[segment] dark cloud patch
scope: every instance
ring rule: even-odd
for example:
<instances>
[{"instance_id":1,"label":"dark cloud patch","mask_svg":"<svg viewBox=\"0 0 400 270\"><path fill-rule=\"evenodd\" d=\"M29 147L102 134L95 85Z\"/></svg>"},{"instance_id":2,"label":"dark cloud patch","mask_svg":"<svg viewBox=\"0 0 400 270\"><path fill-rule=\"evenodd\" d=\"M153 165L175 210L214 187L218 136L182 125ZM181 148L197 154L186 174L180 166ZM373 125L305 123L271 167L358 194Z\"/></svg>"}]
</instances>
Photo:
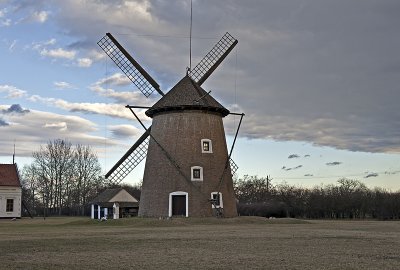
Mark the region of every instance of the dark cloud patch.
<instances>
[{"instance_id":1,"label":"dark cloud patch","mask_svg":"<svg viewBox=\"0 0 400 270\"><path fill-rule=\"evenodd\" d=\"M293 170L295 170L303 167L303 165L299 165L295 167L290 167L292 168L284 166L283 165L282 170L288 171Z\"/></svg>"},{"instance_id":2,"label":"dark cloud patch","mask_svg":"<svg viewBox=\"0 0 400 270\"><path fill-rule=\"evenodd\" d=\"M394 175L400 173L400 171L385 171L384 174L389 175Z\"/></svg>"},{"instance_id":3,"label":"dark cloud patch","mask_svg":"<svg viewBox=\"0 0 400 270\"><path fill-rule=\"evenodd\" d=\"M377 177L379 176L378 173L369 173L365 176L364 177L364 178Z\"/></svg>"},{"instance_id":4,"label":"dark cloud patch","mask_svg":"<svg viewBox=\"0 0 400 270\"><path fill-rule=\"evenodd\" d=\"M314 175L312 174L306 174L303 176L308 177L312 177Z\"/></svg>"},{"instance_id":5,"label":"dark cloud patch","mask_svg":"<svg viewBox=\"0 0 400 270\"><path fill-rule=\"evenodd\" d=\"M296 154L292 154L288 156L288 159L297 158L301 157L300 156Z\"/></svg>"},{"instance_id":6,"label":"dark cloud patch","mask_svg":"<svg viewBox=\"0 0 400 270\"><path fill-rule=\"evenodd\" d=\"M342 164L342 162L338 162L337 161L333 162L329 162L325 164L328 166L336 166Z\"/></svg>"},{"instance_id":7,"label":"dark cloud patch","mask_svg":"<svg viewBox=\"0 0 400 270\"><path fill-rule=\"evenodd\" d=\"M29 113L30 111L26 109L24 109L18 104L13 104L7 109L2 110L2 113L7 113L5 114L11 113L9 114L13 113L20 114Z\"/></svg>"},{"instance_id":8,"label":"dark cloud patch","mask_svg":"<svg viewBox=\"0 0 400 270\"><path fill-rule=\"evenodd\" d=\"M7 122L0 118L0 127L3 126L8 126L9 124Z\"/></svg>"},{"instance_id":9,"label":"dark cloud patch","mask_svg":"<svg viewBox=\"0 0 400 270\"><path fill-rule=\"evenodd\" d=\"M304 155L305 158L310 157L310 156L311 155L308 154Z\"/></svg>"}]
</instances>

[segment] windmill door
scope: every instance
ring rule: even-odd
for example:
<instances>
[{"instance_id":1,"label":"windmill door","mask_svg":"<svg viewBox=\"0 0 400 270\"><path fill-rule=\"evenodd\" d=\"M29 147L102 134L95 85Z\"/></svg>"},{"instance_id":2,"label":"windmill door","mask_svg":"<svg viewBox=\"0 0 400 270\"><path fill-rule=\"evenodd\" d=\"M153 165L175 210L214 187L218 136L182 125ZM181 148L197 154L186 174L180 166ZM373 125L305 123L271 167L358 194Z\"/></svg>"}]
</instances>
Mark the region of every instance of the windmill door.
<instances>
[{"instance_id":1,"label":"windmill door","mask_svg":"<svg viewBox=\"0 0 400 270\"><path fill-rule=\"evenodd\" d=\"M172 215L175 216L186 216L186 195L173 195L172 198Z\"/></svg>"}]
</instances>

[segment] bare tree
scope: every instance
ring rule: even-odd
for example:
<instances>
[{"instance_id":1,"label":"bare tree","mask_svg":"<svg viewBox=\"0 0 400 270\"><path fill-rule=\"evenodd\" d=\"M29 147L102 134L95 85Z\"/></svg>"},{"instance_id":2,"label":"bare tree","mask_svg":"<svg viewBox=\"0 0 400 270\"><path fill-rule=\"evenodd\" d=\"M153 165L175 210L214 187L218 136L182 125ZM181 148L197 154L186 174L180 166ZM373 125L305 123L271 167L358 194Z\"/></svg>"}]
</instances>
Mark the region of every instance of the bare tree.
<instances>
[{"instance_id":1,"label":"bare tree","mask_svg":"<svg viewBox=\"0 0 400 270\"><path fill-rule=\"evenodd\" d=\"M74 153L75 169L74 168L75 176L75 204L80 206L80 211L83 216L84 212L84 206L88 201L89 193L94 187L98 187L102 184L102 180L99 176L101 172L101 168L97 156L93 152L89 146L84 146L78 144L75 149Z\"/></svg>"}]
</instances>

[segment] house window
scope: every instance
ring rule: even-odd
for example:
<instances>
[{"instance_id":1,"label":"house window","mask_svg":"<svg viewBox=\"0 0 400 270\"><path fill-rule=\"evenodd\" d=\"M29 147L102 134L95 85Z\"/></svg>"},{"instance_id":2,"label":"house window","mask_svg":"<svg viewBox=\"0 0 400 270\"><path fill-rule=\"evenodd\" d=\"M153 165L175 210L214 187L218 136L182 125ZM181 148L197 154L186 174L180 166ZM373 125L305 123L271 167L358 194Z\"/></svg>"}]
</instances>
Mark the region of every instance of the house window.
<instances>
[{"instance_id":1,"label":"house window","mask_svg":"<svg viewBox=\"0 0 400 270\"><path fill-rule=\"evenodd\" d=\"M6 204L6 212L12 212L14 211L13 207L14 209L14 200L12 199L7 199Z\"/></svg>"},{"instance_id":2,"label":"house window","mask_svg":"<svg viewBox=\"0 0 400 270\"><path fill-rule=\"evenodd\" d=\"M210 139L202 139L201 141L201 145L202 153L212 153L212 143Z\"/></svg>"},{"instance_id":3,"label":"house window","mask_svg":"<svg viewBox=\"0 0 400 270\"><path fill-rule=\"evenodd\" d=\"M191 180L194 181L202 181L203 179L203 168L199 166L195 166L191 167Z\"/></svg>"},{"instance_id":4,"label":"house window","mask_svg":"<svg viewBox=\"0 0 400 270\"><path fill-rule=\"evenodd\" d=\"M223 206L222 193L220 192L212 192L211 194L212 204L212 208L223 208Z\"/></svg>"}]
</instances>

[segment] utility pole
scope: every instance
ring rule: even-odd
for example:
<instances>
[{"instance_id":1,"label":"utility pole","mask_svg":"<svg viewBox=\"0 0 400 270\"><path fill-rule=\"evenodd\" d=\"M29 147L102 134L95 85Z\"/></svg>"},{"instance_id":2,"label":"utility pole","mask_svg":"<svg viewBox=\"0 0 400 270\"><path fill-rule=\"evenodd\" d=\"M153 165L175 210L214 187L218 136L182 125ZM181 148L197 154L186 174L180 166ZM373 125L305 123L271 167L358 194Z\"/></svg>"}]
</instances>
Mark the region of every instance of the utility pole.
<instances>
[{"instance_id":1,"label":"utility pole","mask_svg":"<svg viewBox=\"0 0 400 270\"><path fill-rule=\"evenodd\" d=\"M270 180L272 180L268 174L266 178L267 182L267 192L269 195L270 189Z\"/></svg>"}]
</instances>

